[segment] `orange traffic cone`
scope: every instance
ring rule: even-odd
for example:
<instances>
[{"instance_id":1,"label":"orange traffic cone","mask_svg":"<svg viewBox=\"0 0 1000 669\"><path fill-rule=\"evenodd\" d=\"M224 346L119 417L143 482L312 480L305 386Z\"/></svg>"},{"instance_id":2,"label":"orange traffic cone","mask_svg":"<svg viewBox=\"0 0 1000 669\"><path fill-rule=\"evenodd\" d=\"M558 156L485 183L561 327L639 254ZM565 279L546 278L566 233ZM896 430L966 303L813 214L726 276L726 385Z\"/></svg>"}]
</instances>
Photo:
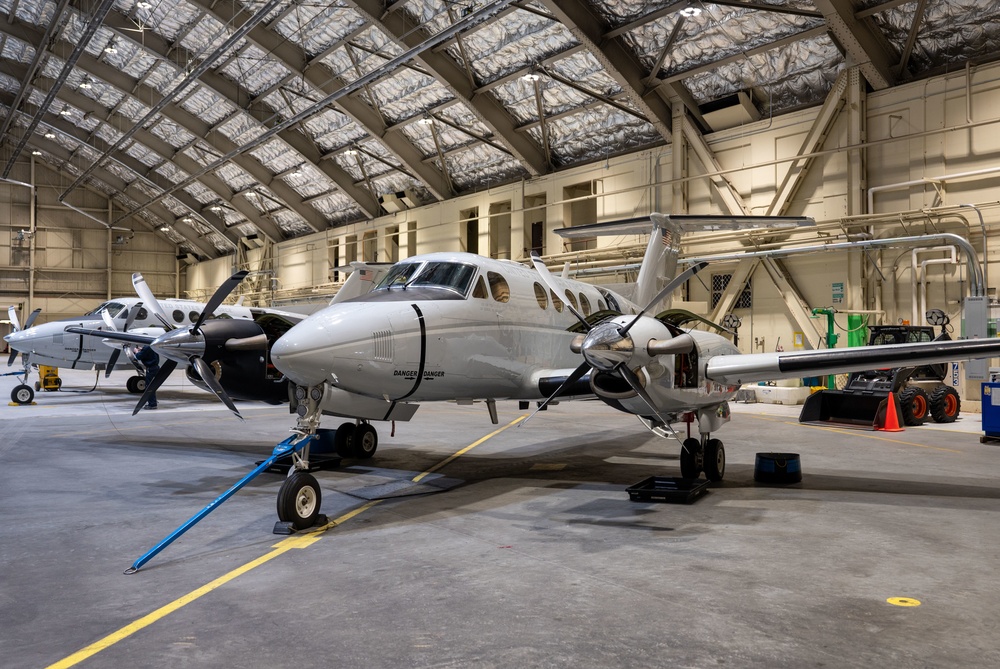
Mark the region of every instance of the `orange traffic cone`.
<instances>
[{"instance_id":1,"label":"orange traffic cone","mask_svg":"<svg viewBox=\"0 0 1000 669\"><path fill-rule=\"evenodd\" d=\"M876 427L877 430L896 432L904 431L899 422L899 411L895 399L895 393L890 392L888 396L883 424L881 427Z\"/></svg>"}]
</instances>

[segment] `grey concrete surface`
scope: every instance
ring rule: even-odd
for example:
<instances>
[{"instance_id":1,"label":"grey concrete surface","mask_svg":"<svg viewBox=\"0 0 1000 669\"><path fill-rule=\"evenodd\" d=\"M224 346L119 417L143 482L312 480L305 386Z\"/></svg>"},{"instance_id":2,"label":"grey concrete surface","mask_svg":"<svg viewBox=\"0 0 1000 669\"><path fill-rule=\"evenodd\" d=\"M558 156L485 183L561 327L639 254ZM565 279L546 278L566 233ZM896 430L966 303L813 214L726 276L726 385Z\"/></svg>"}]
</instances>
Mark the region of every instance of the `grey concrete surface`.
<instances>
[{"instance_id":1,"label":"grey concrete surface","mask_svg":"<svg viewBox=\"0 0 1000 669\"><path fill-rule=\"evenodd\" d=\"M979 415L971 415L946 428L930 425L897 433L847 431L798 425L796 408L765 405L735 406L733 421L718 432L730 456L726 480L693 505L630 502L624 488L650 475L678 476L677 443L652 436L632 418L595 402L563 403L537 415L526 427L510 427L451 461L437 473L465 482L446 492L383 501L322 532L314 543L275 552L286 538L271 534L281 476L265 473L133 576L121 574L140 555L265 457L293 423L285 408L240 403L247 420L241 424L209 396L174 378L160 396L160 410L129 416L134 400L116 374L92 394L39 393L36 407L0 407L0 646L4 668L46 667L125 629L77 667L753 667L858 666L991 667L1000 665L997 555L1000 550L1000 446L979 444ZM485 406L423 405L411 423L380 424L380 447L374 460L316 474L323 488L323 511L333 520L367 504L351 491L419 474L494 431ZM754 484L754 455L763 451L798 452L805 472L802 483L783 487ZM94 373L63 372L67 387L90 386ZM501 427L522 414L515 403L499 403ZM919 600L920 606L900 607L886 601L893 596ZM5 398L16 381L4 376L0 388Z\"/></svg>"}]
</instances>

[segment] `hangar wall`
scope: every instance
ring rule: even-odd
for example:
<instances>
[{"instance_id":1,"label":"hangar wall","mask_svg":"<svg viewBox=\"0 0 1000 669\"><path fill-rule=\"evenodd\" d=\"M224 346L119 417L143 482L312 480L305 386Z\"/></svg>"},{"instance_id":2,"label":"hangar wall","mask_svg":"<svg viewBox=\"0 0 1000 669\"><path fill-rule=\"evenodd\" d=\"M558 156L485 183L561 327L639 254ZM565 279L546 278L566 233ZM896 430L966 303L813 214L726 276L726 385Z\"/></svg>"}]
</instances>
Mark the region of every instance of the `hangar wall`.
<instances>
[{"instance_id":1,"label":"hangar wall","mask_svg":"<svg viewBox=\"0 0 1000 669\"><path fill-rule=\"evenodd\" d=\"M84 313L111 296L132 296L134 292L131 281L132 271L141 271L149 284L159 295L173 296L179 290L176 246L144 224L131 223L128 230L110 230L59 203L58 198L72 180L40 163L31 166L30 158L14 165L9 179L28 183L35 182L35 234L31 235L31 188L14 184L0 183L0 307L5 321L7 305L21 306L23 315L40 306L39 323ZM109 198L96 191L79 189L67 200L75 207L96 218L107 221L121 214L121 210L109 211ZM0 335L9 333L9 326L1 324ZM33 289L28 287L31 276L35 279Z\"/></svg>"},{"instance_id":2,"label":"hangar wall","mask_svg":"<svg viewBox=\"0 0 1000 669\"><path fill-rule=\"evenodd\" d=\"M709 165L691 136L675 162L672 146L611 158L600 163L576 168L280 243L268 250L250 249L240 264L270 275L269 296L290 304L335 289L336 267L355 259L393 260L431 251L469 249L488 256L523 258L532 244L532 223L544 226L544 253L555 266L570 260L574 267L628 264L643 241L640 237L599 238L591 250L565 243L553 230L568 225L635 217L654 212L731 214L735 202L750 214L767 214L788 171L802 171L802 163L792 163L824 110L813 108L706 135ZM977 250L984 248L978 218L964 203L980 205L991 238L1000 220L1000 172L952 177L977 170L1000 169L1000 66L992 65L956 72L865 96L856 77L848 80L845 92L823 133L826 138L811 150L814 155L782 213L815 217L818 229L789 236L698 234L685 237L685 255L692 256L873 237L921 236L934 232L953 232L969 239ZM798 306L884 311L884 322L913 318L910 250L896 249L815 253L780 260L771 271L758 262L750 275L751 303L732 308L744 321L740 346L746 351L795 346L796 332L805 332L806 346L819 344L826 325L816 318L805 324L789 305L789 286L798 296ZM916 273L927 276L926 305L947 310L960 332L960 301L968 290L967 268L960 253L956 263L916 265ZM231 272L237 259L231 257L200 263L186 269L192 296L206 296ZM738 272L737 261L718 262L689 285L687 299L712 305L711 275ZM947 250L921 254L917 260L950 260ZM622 281L622 273L592 278L595 282ZM862 141L864 149L849 152L842 149ZM727 199L720 176L733 186ZM873 212L862 216L870 196Z\"/></svg>"}]
</instances>

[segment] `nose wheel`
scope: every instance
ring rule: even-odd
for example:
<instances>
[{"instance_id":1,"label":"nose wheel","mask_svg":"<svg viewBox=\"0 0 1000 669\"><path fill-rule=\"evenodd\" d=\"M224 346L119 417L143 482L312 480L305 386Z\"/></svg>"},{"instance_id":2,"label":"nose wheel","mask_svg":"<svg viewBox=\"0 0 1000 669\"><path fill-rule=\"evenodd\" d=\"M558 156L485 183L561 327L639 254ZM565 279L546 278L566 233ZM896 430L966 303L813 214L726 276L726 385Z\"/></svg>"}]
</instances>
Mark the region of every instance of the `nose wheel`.
<instances>
[{"instance_id":1,"label":"nose wheel","mask_svg":"<svg viewBox=\"0 0 1000 669\"><path fill-rule=\"evenodd\" d=\"M311 474L301 471L296 471L283 482L277 497L277 514L280 521L290 523L295 530L302 530L313 526L319 514L322 496L318 482Z\"/></svg>"},{"instance_id":2,"label":"nose wheel","mask_svg":"<svg viewBox=\"0 0 1000 669\"><path fill-rule=\"evenodd\" d=\"M703 435L703 439L688 438L683 443L680 459L681 476L686 479L697 479L703 471L709 481L717 482L722 480L725 472L726 458L724 446L722 440L707 438L709 435Z\"/></svg>"}]
</instances>

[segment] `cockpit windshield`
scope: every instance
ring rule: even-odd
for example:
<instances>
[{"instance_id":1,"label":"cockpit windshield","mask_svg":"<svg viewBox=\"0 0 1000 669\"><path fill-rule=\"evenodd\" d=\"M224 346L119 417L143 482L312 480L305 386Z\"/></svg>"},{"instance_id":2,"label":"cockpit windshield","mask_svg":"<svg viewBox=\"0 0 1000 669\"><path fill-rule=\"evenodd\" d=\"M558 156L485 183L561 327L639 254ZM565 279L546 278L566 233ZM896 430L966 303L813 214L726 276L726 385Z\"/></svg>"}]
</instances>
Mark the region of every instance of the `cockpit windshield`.
<instances>
[{"instance_id":1,"label":"cockpit windshield","mask_svg":"<svg viewBox=\"0 0 1000 669\"><path fill-rule=\"evenodd\" d=\"M101 311L106 309L111 317L115 317L126 308L124 304L116 302L105 302L84 315L100 315Z\"/></svg>"},{"instance_id":2,"label":"cockpit windshield","mask_svg":"<svg viewBox=\"0 0 1000 669\"><path fill-rule=\"evenodd\" d=\"M432 287L443 288L454 291L465 297L476 273L476 267L468 264L443 261L433 261L422 263L401 263L394 266L381 281L375 290L385 290L404 289L410 287Z\"/></svg>"}]
</instances>

